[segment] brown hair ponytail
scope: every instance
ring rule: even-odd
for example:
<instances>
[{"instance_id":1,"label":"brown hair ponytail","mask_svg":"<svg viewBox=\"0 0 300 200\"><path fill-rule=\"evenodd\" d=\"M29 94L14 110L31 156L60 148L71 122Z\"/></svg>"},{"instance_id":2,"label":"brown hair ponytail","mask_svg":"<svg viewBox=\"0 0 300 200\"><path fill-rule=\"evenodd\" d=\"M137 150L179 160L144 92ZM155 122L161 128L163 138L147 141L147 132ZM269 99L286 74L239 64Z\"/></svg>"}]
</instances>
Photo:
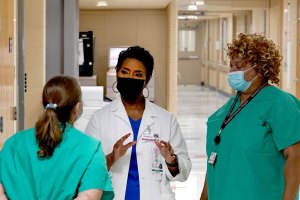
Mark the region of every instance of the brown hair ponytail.
<instances>
[{"instance_id":1,"label":"brown hair ponytail","mask_svg":"<svg viewBox=\"0 0 300 200\"><path fill-rule=\"evenodd\" d=\"M51 156L54 151L56 146L61 142L63 133L67 122L69 122L73 108L75 107L77 103L81 101L81 92L80 87L76 79L69 76L60 75L53 78L48 81L44 87L42 97L45 110L41 117L38 120L35 125L35 131L36 137L40 150L36 153L41 157Z\"/></svg>"}]
</instances>

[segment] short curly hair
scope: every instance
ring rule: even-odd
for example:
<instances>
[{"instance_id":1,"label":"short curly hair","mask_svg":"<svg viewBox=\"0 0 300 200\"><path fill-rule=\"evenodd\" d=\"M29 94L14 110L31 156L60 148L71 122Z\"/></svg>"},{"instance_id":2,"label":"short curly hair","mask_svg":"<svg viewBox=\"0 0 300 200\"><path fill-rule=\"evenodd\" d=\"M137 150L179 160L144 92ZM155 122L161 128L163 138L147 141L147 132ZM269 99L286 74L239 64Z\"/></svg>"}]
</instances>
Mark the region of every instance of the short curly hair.
<instances>
[{"instance_id":1,"label":"short curly hair","mask_svg":"<svg viewBox=\"0 0 300 200\"><path fill-rule=\"evenodd\" d=\"M227 49L225 49L230 59L237 57L241 59L251 63L258 68L258 72L262 75L268 80L272 83L279 84L279 76L280 68L282 57L280 53L279 48L272 40L268 40L265 36L258 34L252 34L240 33L237 39L233 39L233 42L227 44Z\"/></svg>"}]
</instances>

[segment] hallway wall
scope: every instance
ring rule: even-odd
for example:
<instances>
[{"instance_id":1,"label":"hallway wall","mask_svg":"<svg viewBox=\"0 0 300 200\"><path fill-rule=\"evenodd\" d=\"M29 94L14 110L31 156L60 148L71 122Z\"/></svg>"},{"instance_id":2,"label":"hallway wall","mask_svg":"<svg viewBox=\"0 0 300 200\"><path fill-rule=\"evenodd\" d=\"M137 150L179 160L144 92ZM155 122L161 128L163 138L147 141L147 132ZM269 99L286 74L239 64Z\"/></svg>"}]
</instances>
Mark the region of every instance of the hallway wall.
<instances>
[{"instance_id":1,"label":"hallway wall","mask_svg":"<svg viewBox=\"0 0 300 200\"><path fill-rule=\"evenodd\" d=\"M283 13L284 13L283 4L289 2L292 6L290 7L292 16L291 26L293 30L291 30L292 48L291 67L288 76L285 62L282 63L281 78L282 82L280 86L283 89L295 94L295 83L298 84L296 76L296 65L295 61L296 45L296 19L295 15L296 5L296 0L274 0L267 4L258 8L252 8L248 10L238 11L229 12L221 14L213 19L187 20L179 20L179 24L184 24L193 23L197 25L196 50L194 54L199 57L199 60L179 60L179 84L186 85L190 84L199 85L202 81L206 85L219 91L229 94L233 92L227 81L227 75L229 68L229 61L225 52L226 44L236 37L241 32L265 34L267 38L272 39L275 43L279 45L284 56L284 60L287 59L284 40ZM226 30L224 28L222 20L226 20L227 29ZM291 81L291 85L289 89L287 86L287 80ZM179 52L179 58L186 55ZM228 33L224 35L224 31Z\"/></svg>"},{"instance_id":2,"label":"hallway wall","mask_svg":"<svg viewBox=\"0 0 300 200\"><path fill-rule=\"evenodd\" d=\"M297 87L300 88L299 82L299 78L297 72L299 70L299 66L297 66L297 45L300 43L297 39L297 31L298 11L297 0L283 0L281 9L282 15L282 29L281 27L282 41L281 50L283 56L281 72L280 87L285 90L293 94L296 94ZM300 98L300 96L297 97Z\"/></svg>"},{"instance_id":3,"label":"hallway wall","mask_svg":"<svg viewBox=\"0 0 300 200\"><path fill-rule=\"evenodd\" d=\"M35 0L25 0L24 3L24 73L25 71L24 77L19 77L25 79L24 112L24 128L33 127L36 121L40 115L43 111L41 103L41 95L45 80L45 38L45 1Z\"/></svg>"}]
</instances>

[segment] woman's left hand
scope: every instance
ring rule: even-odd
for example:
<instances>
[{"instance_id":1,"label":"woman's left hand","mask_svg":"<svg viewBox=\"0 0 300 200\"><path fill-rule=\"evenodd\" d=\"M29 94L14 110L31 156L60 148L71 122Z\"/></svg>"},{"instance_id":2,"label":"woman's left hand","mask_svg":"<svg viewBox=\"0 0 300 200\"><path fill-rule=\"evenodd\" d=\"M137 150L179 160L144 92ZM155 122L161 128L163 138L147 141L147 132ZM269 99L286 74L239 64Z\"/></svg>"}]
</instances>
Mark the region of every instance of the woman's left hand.
<instances>
[{"instance_id":1,"label":"woman's left hand","mask_svg":"<svg viewBox=\"0 0 300 200\"><path fill-rule=\"evenodd\" d=\"M167 142L160 140L155 140L155 144L156 144L161 154L164 158L166 162L170 164L174 164L176 161L176 156L174 155L174 151L171 145Z\"/></svg>"}]
</instances>

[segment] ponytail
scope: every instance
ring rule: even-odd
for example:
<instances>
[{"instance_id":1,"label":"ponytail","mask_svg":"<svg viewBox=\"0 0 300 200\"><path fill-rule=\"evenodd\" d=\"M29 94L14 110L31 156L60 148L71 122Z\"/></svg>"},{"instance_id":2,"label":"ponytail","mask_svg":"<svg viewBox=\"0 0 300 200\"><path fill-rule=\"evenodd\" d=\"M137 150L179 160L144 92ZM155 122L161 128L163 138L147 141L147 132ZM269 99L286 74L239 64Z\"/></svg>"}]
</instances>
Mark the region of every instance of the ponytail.
<instances>
[{"instance_id":1,"label":"ponytail","mask_svg":"<svg viewBox=\"0 0 300 200\"><path fill-rule=\"evenodd\" d=\"M56 146L61 142L62 136L62 132L63 132L60 126L58 119L54 110L52 109L45 109L44 113L43 114L36 123L35 128L37 142L38 142L40 150L37 152L38 156L43 157L51 156L53 153Z\"/></svg>"}]
</instances>

